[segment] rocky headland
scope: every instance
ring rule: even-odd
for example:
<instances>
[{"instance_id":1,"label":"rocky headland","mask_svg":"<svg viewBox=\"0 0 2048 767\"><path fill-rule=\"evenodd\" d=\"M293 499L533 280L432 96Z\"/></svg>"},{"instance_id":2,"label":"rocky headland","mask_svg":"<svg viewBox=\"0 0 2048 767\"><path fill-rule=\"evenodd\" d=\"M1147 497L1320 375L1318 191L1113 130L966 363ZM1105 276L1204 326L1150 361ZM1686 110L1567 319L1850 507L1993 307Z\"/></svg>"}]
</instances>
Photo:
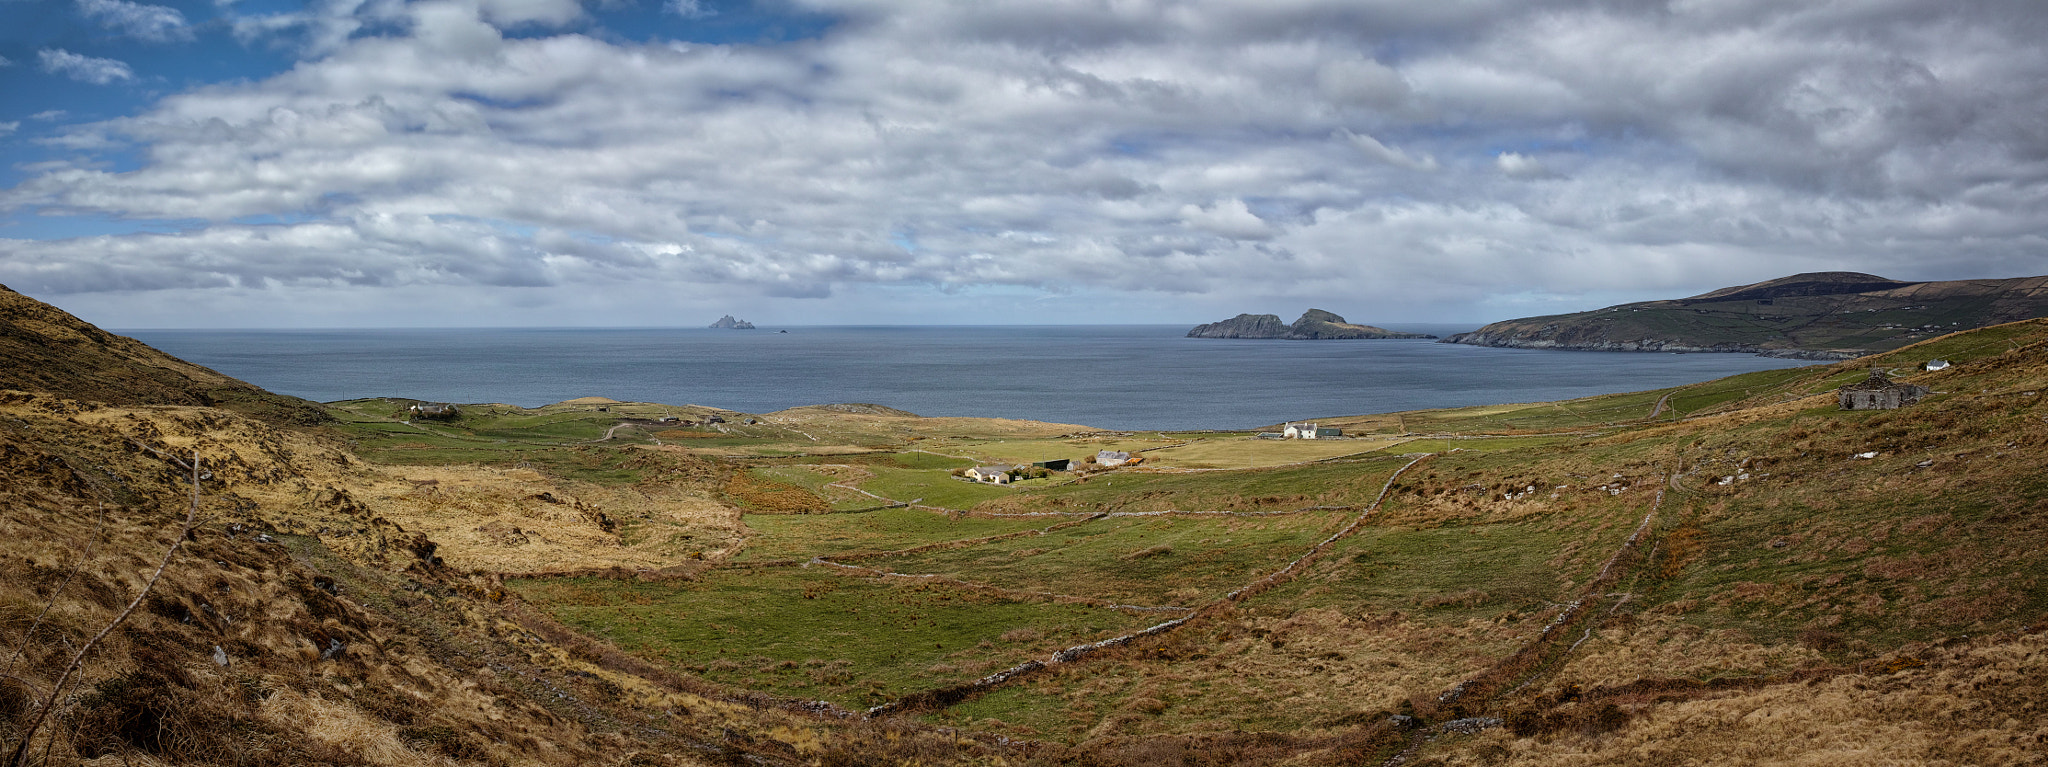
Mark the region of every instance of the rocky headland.
<instances>
[{"instance_id":1,"label":"rocky headland","mask_svg":"<svg viewBox=\"0 0 2048 767\"><path fill-rule=\"evenodd\" d=\"M712 329L756 329L755 325L749 321L743 320L738 320L732 315L728 314L723 316L717 321L708 326Z\"/></svg>"},{"instance_id":2,"label":"rocky headland","mask_svg":"<svg viewBox=\"0 0 2048 767\"><path fill-rule=\"evenodd\" d=\"M1231 319L1196 326L1188 332L1187 337L1198 338L1303 340L1406 339L1433 339L1432 335L1397 332L1373 326L1348 323L1339 315L1321 309L1310 309L1292 324L1283 324L1276 314L1241 314Z\"/></svg>"},{"instance_id":3,"label":"rocky headland","mask_svg":"<svg viewBox=\"0 0 2048 767\"><path fill-rule=\"evenodd\" d=\"M1592 351L1753 353L1779 357L1826 360L1845 359L1897 348L1942 334L2048 315L2048 277L1922 282L1906 282L1853 271L1799 274L1753 284L1730 287L1687 298L1625 304L1587 312L1516 319L1489 324L1473 332L1452 335L1441 342L1496 347Z\"/></svg>"}]
</instances>

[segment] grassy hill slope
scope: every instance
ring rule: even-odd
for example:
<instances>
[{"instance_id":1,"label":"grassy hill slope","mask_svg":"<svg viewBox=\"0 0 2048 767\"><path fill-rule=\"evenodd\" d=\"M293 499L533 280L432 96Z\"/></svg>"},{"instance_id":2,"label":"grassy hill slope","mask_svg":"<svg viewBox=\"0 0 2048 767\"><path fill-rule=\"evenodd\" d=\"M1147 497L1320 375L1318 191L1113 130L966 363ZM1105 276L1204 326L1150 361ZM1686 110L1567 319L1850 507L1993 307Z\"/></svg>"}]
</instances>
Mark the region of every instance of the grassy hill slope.
<instances>
[{"instance_id":1,"label":"grassy hill slope","mask_svg":"<svg viewBox=\"0 0 2048 767\"><path fill-rule=\"evenodd\" d=\"M1535 317L1493 323L1472 332L1450 336L1444 342L1501 347L1628 351L1805 352L1816 358L1845 358L1894 348L1947 333L2048 315L2048 277L1908 283L1860 273L1828 272L1795 275L1750 285L1731 287L1688 298L1627 304L1581 313Z\"/></svg>"},{"instance_id":2,"label":"grassy hill slope","mask_svg":"<svg viewBox=\"0 0 2048 767\"><path fill-rule=\"evenodd\" d=\"M329 418L317 404L272 393L214 371L167 355L134 339L108 333L61 310L0 286L0 358L8 363L0 368L0 388L39 392L61 392L69 398L121 405L195 405L220 407L284 423L303 425L325 423Z\"/></svg>"}]
</instances>

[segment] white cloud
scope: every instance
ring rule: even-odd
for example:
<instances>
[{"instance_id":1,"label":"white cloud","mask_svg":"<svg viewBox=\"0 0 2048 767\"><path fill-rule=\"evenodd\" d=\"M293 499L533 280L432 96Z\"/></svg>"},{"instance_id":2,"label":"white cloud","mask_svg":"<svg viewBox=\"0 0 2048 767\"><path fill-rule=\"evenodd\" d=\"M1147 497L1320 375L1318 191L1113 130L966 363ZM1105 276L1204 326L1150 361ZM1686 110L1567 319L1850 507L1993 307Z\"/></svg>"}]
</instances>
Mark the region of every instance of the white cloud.
<instances>
[{"instance_id":1,"label":"white cloud","mask_svg":"<svg viewBox=\"0 0 2048 767\"><path fill-rule=\"evenodd\" d=\"M322 0L295 14L237 20L238 35L299 47L306 60L274 77L173 93L134 115L36 139L68 151L0 194L0 211L202 222L177 233L0 243L0 282L42 291L305 292L510 289L561 296L663 283L754 297L944 296L956 308L977 290L1051 296L1182 296L1207 308L1263 297L1340 297L1414 315L1481 312L1532 296L1683 294L1805 270L1845 268L1915 279L2048 273L2048 132L2043 132L2048 55L2028 34L2048 12L2023 3L1826 5L1683 3L1660 9L1572 0L1416 4L1318 0L1007 0L909 7L882 0L816 0L803 6L841 19L820 38L770 46L624 42L568 0ZM124 64L50 51L43 68L80 78L90 60L122 67L100 82L132 78ZM138 149L142 164L113 166L100 152Z\"/></svg>"},{"instance_id":2,"label":"white cloud","mask_svg":"<svg viewBox=\"0 0 2048 767\"><path fill-rule=\"evenodd\" d=\"M1439 169L1435 157L1424 155L1419 158L1388 146L1372 136L1354 133L1348 130L1339 130L1338 134L1354 146L1367 157L1383 163L1413 170L1432 171Z\"/></svg>"},{"instance_id":3,"label":"white cloud","mask_svg":"<svg viewBox=\"0 0 2048 767\"><path fill-rule=\"evenodd\" d=\"M583 9L577 0L479 0L479 5L483 18L500 27L527 25L537 25L547 27L561 27L584 17Z\"/></svg>"},{"instance_id":4,"label":"white cloud","mask_svg":"<svg viewBox=\"0 0 2048 767\"><path fill-rule=\"evenodd\" d=\"M10 121L8 122L0 122L0 137L10 135L19 129L21 123L18 121Z\"/></svg>"},{"instance_id":5,"label":"white cloud","mask_svg":"<svg viewBox=\"0 0 2048 767\"><path fill-rule=\"evenodd\" d=\"M62 49L43 49L38 52L40 65L43 71L98 85L106 85L118 80L131 80L134 76L128 65L118 60L87 56Z\"/></svg>"},{"instance_id":6,"label":"white cloud","mask_svg":"<svg viewBox=\"0 0 2048 767\"><path fill-rule=\"evenodd\" d=\"M141 4L124 0L75 0L82 14L108 28L139 39L157 42L183 41L192 39L193 35L181 11L166 6Z\"/></svg>"},{"instance_id":7,"label":"white cloud","mask_svg":"<svg viewBox=\"0 0 2048 767\"><path fill-rule=\"evenodd\" d=\"M1325 98L1337 103L1387 109L1401 106L1411 97L1411 90L1405 79L1396 71L1370 59L1340 59L1323 63L1316 72L1317 84Z\"/></svg>"},{"instance_id":8,"label":"white cloud","mask_svg":"<svg viewBox=\"0 0 2048 767\"><path fill-rule=\"evenodd\" d=\"M700 0L666 0L663 7L669 12L685 18L702 18L715 15L717 11L705 7Z\"/></svg>"},{"instance_id":9,"label":"white cloud","mask_svg":"<svg viewBox=\"0 0 2048 767\"><path fill-rule=\"evenodd\" d=\"M1242 240L1259 240L1270 239L1276 233L1268 223L1251 212L1244 201L1237 199L1229 199L1204 208L1191 205L1182 206L1180 217L1191 227L1233 239Z\"/></svg>"},{"instance_id":10,"label":"white cloud","mask_svg":"<svg viewBox=\"0 0 2048 767\"><path fill-rule=\"evenodd\" d=\"M1542 178L1552 176L1553 172L1541 161L1535 157L1509 151L1503 151L1496 156L1495 165L1505 175L1518 178Z\"/></svg>"}]
</instances>

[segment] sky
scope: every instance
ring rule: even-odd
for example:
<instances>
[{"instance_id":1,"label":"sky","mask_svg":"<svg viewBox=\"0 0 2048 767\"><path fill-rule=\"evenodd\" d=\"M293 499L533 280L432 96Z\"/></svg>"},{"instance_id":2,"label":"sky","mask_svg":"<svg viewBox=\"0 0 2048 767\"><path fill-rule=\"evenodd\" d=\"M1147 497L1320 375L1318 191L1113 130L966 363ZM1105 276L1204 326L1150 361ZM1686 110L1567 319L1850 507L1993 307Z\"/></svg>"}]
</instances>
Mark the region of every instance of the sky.
<instances>
[{"instance_id":1,"label":"sky","mask_svg":"<svg viewBox=\"0 0 2048 767\"><path fill-rule=\"evenodd\" d=\"M1807 271L1854 270L1907 281L2048 275L2048 4L2033 0L924 0L171 0L0 0L0 283L111 328L702 326L727 313L764 325L1197 323L1249 312L1293 317L1313 306L1365 323L1476 323L1693 294Z\"/></svg>"}]
</instances>

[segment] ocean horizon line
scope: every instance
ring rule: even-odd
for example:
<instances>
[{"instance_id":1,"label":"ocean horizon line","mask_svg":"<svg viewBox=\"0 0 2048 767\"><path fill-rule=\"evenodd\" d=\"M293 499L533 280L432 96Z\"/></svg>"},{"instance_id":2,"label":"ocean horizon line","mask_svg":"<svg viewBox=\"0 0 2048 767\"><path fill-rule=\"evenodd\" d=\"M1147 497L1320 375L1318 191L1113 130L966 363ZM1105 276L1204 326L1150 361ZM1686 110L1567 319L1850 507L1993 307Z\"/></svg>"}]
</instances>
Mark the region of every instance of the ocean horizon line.
<instances>
[{"instance_id":1,"label":"ocean horizon line","mask_svg":"<svg viewBox=\"0 0 2048 767\"><path fill-rule=\"evenodd\" d=\"M303 332L470 331L659 331L682 330L748 330L744 329L714 328L704 325L678 326L652 325L449 325L445 326L340 326L318 327L106 327L111 333L216 332L284 333ZM954 329L996 328L1190 328L1208 321L1185 322L1115 323L982 323L960 324L906 323L841 324L766 324L755 322L753 330L774 329L863 329L920 328ZM1469 326L1474 329L1500 320L1473 323L1417 321L1371 323L1389 329L1426 327L1439 328ZM1325 340L1414 340L1410 339L1320 339ZM1207 339L1212 340L1286 340L1282 339Z\"/></svg>"}]
</instances>

